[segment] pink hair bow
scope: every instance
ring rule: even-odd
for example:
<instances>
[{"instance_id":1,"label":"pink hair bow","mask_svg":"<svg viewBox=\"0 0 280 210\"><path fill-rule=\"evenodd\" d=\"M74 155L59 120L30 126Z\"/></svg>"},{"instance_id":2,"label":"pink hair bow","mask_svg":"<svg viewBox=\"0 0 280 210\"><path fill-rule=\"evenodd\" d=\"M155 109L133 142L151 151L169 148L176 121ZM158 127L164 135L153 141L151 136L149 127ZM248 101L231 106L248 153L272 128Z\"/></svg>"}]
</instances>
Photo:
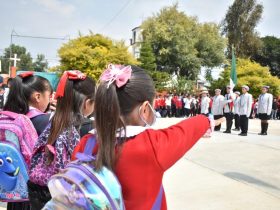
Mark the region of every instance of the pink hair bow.
<instances>
[{"instance_id":1,"label":"pink hair bow","mask_svg":"<svg viewBox=\"0 0 280 210\"><path fill-rule=\"evenodd\" d=\"M119 88L125 85L131 77L131 73L132 71L131 66L126 66L109 64L107 69L103 72L100 78L101 81L109 82L108 83L107 89L110 85L115 82L117 87Z\"/></svg>"}]
</instances>

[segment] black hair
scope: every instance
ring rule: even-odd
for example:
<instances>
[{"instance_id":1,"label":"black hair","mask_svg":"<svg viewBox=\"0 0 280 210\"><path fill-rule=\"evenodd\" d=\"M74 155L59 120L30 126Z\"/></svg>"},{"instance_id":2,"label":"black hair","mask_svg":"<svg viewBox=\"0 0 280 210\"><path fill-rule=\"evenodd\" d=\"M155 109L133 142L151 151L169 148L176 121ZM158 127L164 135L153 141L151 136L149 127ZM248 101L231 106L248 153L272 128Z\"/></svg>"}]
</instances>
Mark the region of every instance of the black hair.
<instances>
[{"instance_id":1,"label":"black hair","mask_svg":"<svg viewBox=\"0 0 280 210\"><path fill-rule=\"evenodd\" d=\"M108 82L101 82L96 92L95 105L95 120L97 133L99 144L99 148L97 156L96 165L96 169L100 170L102 166L106 166L110 169L114 169L115 157L115 153L116 137L117 131L121 129L125 129L129 116L134 109L141 104L146 101L148 101L152 104L155 97L155 90L153 82L150 76L142 69L136 66L131 66L132 70L131 78L129 80L125 85L119 88L113 83L108 88Z\"/></svg>"},{"instance_id":2,"label":"black hair","mask_svg":"<svg viewBox=\"0 0 280 210\"><path fill-rule=\"evenodd\" d=\"M64 131L64 129L68 128L72 125L78 127L81 125L83 117L82 112L83 105L86 99L90 99L93 103L95 95L95 81L87 76L84 80L73 80L67 79L63 97L59 97L57 100L56 110L51 123L50 134L47 141L47 145L53 145L56 140L60 134ZM46 146L46 150L48 155L48 165L53 161L53 155L48 150Z\"/></svg>"},{"instance_id":3,"label":"black hair","mask_svg":"<svg viewBox=\"0 0 280 210\"><path fill-rule=\"evenodd\" d=\"M8 111L9 111L21 114L27 114L29 110L29 104L31 97L31 96L35 91L41 93L45 93L43 92L48 91L52 92L52 88L50 82L46 79L44 77L33 75L23 78L21 76L17 76L11 80L9 80L10 86L9 92L6 103L5 104L3 110Z\"/></svg>"}]
</instances>

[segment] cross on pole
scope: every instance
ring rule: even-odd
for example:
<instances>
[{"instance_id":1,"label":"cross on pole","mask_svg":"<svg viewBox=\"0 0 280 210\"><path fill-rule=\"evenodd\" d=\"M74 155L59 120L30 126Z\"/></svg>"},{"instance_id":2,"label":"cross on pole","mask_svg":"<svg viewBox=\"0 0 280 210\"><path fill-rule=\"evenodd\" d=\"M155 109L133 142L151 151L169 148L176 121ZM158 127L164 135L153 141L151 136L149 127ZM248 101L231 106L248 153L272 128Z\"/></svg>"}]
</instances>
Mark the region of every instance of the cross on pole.
<instances>
[{"instance_id":1,"label":"cross on pole","mask_svg":"<svg viewBox=\"0 0 280 210\"><path fill-rule=\"evenodd\" d=\"M17 54L14 54L14 57L9 59L13 61L13 66L16 67L17 61L21 61L19 60L21 59L17 58Z\"/></svg>"}]
</instances>

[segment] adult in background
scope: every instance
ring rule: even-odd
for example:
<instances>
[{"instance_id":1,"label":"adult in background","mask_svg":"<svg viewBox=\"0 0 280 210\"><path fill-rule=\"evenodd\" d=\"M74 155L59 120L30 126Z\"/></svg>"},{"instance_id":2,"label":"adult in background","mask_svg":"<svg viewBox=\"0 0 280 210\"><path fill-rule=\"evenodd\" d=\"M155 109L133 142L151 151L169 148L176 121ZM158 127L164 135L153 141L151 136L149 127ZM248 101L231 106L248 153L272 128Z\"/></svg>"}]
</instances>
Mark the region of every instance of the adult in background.
<instances>
[{"instance_id":1,"label":"adult in background","mask_svg":"<svg viewBox=\"0 0 280 210\"><path fill-rule=\"evenodd\" d=\"M211 111L214 117L214 119L218 119L223 117L223 111L224 101L224 97L225 96L221 95L221 89L216 89L215 92L215 96L213 98L212 110ZM215 126L214 130L216 131L220 131L221 127L221 125L216 125L218 126Z\"/></svg>"},{"instance_id":2,"label":"adult in background","mask_svg":"<svg viewBox=\"0 0 280 210\"><path fill-rule=\"evenodd\" d=\"M192 97L189 93L184 99L184 113L185 117L189 117L190 115L191 107Z\"/></svg>"},{"instance_id":3,"label":"adult in background","mask_svg":"<svg viewBox=\"0 0 280 210\"><path fill-rule=\"evenodd\" d=\"M263 86L262 89L262 93L259 97L258 109L257 111L259 118L261 121L261 133L260 131L259 135L267 135L268 125L268 121L270 118L271 113L272 109L273 98L272 94L268 93L269 87L270 86Z\"/></svg>"},{"instance_id":4,"label":"adult in background","mask_svg":"<svg viewBox=\"0 0 280 210\"><path fill-rule=\"evenodd\" d=\"M171 111L171 104L172 96L168 95L166 95L165 98L166 107L167 111L167 116L170 117L172 116Z\"/></svg>"},{"instance_id":5,"label":"adult in background","mask_svg":"<svg viewBox=\"0 0 280 210\"><path fill-rule=\"evenodd\" d=\"M234 103L234 107L233 111L234 115L235 127L233 130L235 131L239 131L240 129L240 118L239 114L240 104L240 92L238 91L233 92L235 93L235 98L233 102Z\"/></svg>"},{"instance_id":6,"label":"adult in background","mask_svg":"<svg viewBox=\"0 0 280 210\"><path fill-rule=\"evenodd\" d=\"M234 96L232 95L231 88L230 86L227 86L226 89L227 94L225 95L224 100L224 115L226 119L226 130L222 133L231 133L231 130L233 122L233 105Z\"/></svg>"},{"instance_id":7,"label":"adult in background","mask_svg":"<svg viewBox=\"0 0 280 210\"><path fill-rule=\"evenodd\" d=\"M210 115L209 114L210 98L206 95L208 95L208 90L203 90L201 93L201 106L200 104L201 111L200 113L206 116Z\"/></svg>"},{"instance_id":8,"label":"adult in background","mask_svg":"<svg viewBox=\"0 0 280 210\"><path fill-rule=\"evenodd\" d=\"M272 106L272 110L271 119L272 119L276 120L277 118L277 113L278 105L277 100L275 97L273 100Z\"/></svg>"},{"instance_id":9,"label":"adult in background","mask_svg":"<svg viewBox=\"0 0 280 210\"><path fill-rule=\"evenodd\" d=\"M248 93L249 89L250 88L246 85L243 85L242 88L242 94L240 97L240 123L241 133L238 135L243 136L247 136L248 126L248 120L250 116L252 107L252 95Z\"/></svg>"}]
</instances>

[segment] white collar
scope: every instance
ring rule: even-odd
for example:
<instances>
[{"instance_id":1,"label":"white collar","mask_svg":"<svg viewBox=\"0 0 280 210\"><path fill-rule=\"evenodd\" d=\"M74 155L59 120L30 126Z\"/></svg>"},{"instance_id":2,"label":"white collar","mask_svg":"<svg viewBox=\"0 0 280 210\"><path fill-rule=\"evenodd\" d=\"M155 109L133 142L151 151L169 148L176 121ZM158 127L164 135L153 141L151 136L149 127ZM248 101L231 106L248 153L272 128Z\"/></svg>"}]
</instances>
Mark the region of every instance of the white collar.
<instances>
[{"instance_id":1,"label":"white collar","mask_svg":"<svg viewBox=\"0 0 280 210\"><path fill-rule=\"evenodd\" d=\"M126 137L128 138L133 137L143 132L148 129L152 129L150 127L136 126L126 126L126 136L124 130L125 129L122 129L121 134L117 134L117 137L121 136L122 137ZM96 134L96 130L94 129L88 132L91 134Z\"/></svg>"}]
</instances>

